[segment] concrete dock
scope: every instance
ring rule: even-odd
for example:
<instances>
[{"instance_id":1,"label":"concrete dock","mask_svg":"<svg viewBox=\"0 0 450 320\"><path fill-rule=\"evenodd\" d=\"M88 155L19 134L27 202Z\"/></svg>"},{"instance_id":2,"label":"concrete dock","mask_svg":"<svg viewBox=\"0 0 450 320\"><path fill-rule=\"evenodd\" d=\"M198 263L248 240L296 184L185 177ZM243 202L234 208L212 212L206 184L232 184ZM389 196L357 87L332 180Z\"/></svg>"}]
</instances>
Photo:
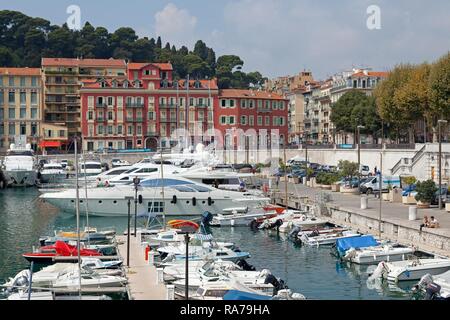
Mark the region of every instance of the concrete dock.
<instances>
[{"instance_id":1,"label":"concrete dock","mask_svg":"<svg viewBox=\"0 0 450 320\"><path fill-rule=\"evenodd\" d=\"M157 281L158 276L155 266L149 264L145 259L144 251L139 240L140 235L139 232L137 237L130 235L130 265L128 269L127 264L127 236L117 236L119 255L122 257L124 266L128 280L128 292L131 300L167 300L167 291L164 284L158 284Z\"/></svg>"},{"instance_id":2,"label":"concrete dock","mask_svg":"<svg viewBox=\"0 0 450 320\"><path fill-rule=\"evenodd\" d=\"M450 213L434 208L417 210L417 220L412 221L408 220L409 206L401 203L393 203L386 201L382 201L381 228L381 238L393 240L405 245L412 245L421 250L450 257ZM370 233L378 237L379 231L379 206L380 200L372 195L368 197L368 209L361 209L361 199L360 195L344 194L318 188L308 187L302 184L295 184L288 182L288 189L289 207L298 208L301 203L307 203L321 207L321 214L325 216L330 222L350 227L365 233ZM439 221L440 227L435 229L427 228L420 229L424 215L433 216ZM279 191L273 194L275 203L284 204L285 200L284 182L282 181L278 185ZM329 201L319 201L326 193L329 197Z\"/></svg>"}]
</instances>

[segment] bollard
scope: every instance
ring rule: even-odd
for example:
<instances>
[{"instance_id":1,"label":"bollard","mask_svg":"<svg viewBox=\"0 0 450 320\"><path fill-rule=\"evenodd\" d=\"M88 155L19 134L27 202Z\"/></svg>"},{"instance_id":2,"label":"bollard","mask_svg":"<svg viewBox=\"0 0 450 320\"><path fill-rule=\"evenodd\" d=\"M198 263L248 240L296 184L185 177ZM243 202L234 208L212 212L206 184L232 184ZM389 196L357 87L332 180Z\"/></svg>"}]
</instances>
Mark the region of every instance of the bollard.
<instances>
[{"instance_id":1,"label":"bollard","mask_svg":"<svg viewBox=\"0 0 450 320\"><path fill-rule=\"evenodd\" d=\"M409 209L409 220L412 221L418 220L417 219L417 207L415 206L410 206Z\"/></svg>"},{"instance_id":2,"label":"bollard","mask_svg":"<svg viewBox=\"0 0 450 320\"><path fill-rule=\"evenodd\" d=\"M366 209L368 208L368 198L366 197L361 197L361 209L365 210Z\"/></svg>"},{"instance_id":3,"label":"bollard","mask_svg":"<svg viewBox=\"0 0 450 320\"><path fill-rule=\"evenodd\" d=\"M174 291L175 286L173 285L168 285L166 286L167 290L167 300L175 300L175 296Z\"/></svg>"},{"instance_id":4,"label":"bollard","mask_svg":"<svg viewBox=\"0 0 450 320\"><path fill-rule=\"evenodd\" d=\"M149 251L148 254L148 261L149 265L154 265L155 259L155 255L157 254L153 251Z\"/></svg>"},{"instance_id":5,"label":"bollard","mask_svg":"<svg viewBox=\"0 0 450 320\"><path fill-rule=\"evenodd\" d=\"M302 179L302 184L305 185L306 185L307 179L308 178L304 177Z\"/></svg>"},{"instance_id":6,"label":"bollard","mask_svg":"<svg viewBox=\"0 0 450 320\"><path fill-rule=\"evenodd\" d=\"M156 271L157 269L157 279L156 284L162 284L164 282L163 277L163 270L165 269L161 268L157 268Z\"/></svg>"},{"instance_id":7,"label":"bollard","mask_svg":"<svg viewBox=\"0 0 450 320\"><path fill-rule=\"evenodd\" d=\"M230 221L231 226L234 226L235 225L235 221L236 220L232 219Z\"/></svg>"}]
</instances>

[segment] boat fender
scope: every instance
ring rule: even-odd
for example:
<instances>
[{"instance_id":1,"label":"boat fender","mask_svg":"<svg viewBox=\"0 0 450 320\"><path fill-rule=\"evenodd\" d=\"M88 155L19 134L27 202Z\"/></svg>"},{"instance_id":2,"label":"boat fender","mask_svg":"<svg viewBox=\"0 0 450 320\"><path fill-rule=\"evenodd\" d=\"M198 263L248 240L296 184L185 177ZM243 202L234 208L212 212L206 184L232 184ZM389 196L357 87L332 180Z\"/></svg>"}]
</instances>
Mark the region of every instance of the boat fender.
<instances>
[{"instance_id":1,"label":"boat fender","mask_svg":"<svg viewBox=\"0 0 450 320\"><path fill-rule=\"evenodd\" d=\"M196 197L193 197L192 200L192 205L195 206L196 206Z\"/></svg>"},{"instance_id":2,"label":"boat fender","mask_svg":"<svg viewBox=\"0 0 450 320\"><path fill-rule=\"evenodd\" d=\"M143 197L144 196L140 195L138 197L138 203L141 204L143 203Z\"/></svg>"},{"instance_id":3,"label":"boat fender","mask_svg":"<svg viewBox=\"0 0 450 320\"><path fill-rule=\"evenodd\" d=\"M208 200L208 206L210 206L215 202L213 202L211 197L208 197L207 202Z\"/></svg>"},{"instance_id":4,"label":"boat fender","mask_svg":"<svg viewBox=\"0 0 450 320\"><path fill-rule=\"evenodd\" d=\"M173 195L171 203L174 204L178 203L177 202L177 196L175 195Z\"/></svg>"}]
</instances>

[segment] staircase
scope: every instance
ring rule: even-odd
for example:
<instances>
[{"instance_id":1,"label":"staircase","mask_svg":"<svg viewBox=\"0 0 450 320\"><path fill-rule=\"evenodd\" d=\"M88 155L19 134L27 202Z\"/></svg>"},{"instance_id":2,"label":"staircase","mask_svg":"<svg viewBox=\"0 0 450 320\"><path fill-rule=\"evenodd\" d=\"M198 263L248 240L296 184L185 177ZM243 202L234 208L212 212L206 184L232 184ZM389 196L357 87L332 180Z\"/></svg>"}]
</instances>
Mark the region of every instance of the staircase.
<instances>
[{"instance_id":1,"label":"staircase","mask_svg":"<svg viewBox=\"0 0 450 320\"><path fill-rule=\"evenodd\" d=\"M414 167L423 157L424 156L427 145L424 145L420 150L416 152L415 156L412 158L401 158L394 166L391 170L391 175L411 174Z\"/></svg>"}]
</instances>

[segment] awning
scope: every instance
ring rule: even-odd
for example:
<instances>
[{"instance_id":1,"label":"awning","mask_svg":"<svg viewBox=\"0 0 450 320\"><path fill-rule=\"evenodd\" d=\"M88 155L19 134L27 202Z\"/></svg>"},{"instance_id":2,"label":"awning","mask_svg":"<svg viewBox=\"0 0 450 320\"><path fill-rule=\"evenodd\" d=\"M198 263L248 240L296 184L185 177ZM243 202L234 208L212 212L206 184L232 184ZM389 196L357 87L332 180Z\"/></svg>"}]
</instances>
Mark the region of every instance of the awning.
<instances>
[{"instance_id":1,"label":"awning","mask_svg":"<svg viewBox=\"0 0 450 320\"><path fill-rule=\"evenodd\" d=\"M40 143L40 147L42 148L46 148L53 147L53 148L57 147L61 147L61 142L59 141L43 141Z\"/></svg>"}]
</instances>

